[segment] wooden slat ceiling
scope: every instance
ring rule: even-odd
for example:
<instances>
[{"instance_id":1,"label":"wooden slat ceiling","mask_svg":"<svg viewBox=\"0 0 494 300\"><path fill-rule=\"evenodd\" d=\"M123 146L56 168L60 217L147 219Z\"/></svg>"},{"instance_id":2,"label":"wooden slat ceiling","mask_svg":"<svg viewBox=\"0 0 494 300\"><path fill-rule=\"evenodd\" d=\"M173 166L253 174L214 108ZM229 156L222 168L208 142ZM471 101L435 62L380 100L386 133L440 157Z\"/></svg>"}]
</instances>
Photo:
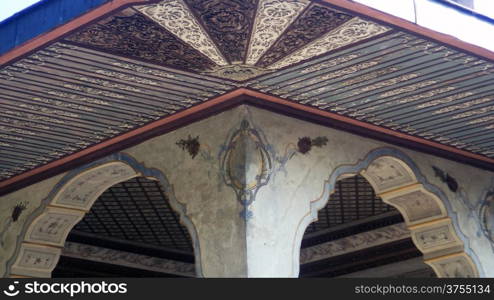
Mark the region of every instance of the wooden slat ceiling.
<instances>
[{"instance_id":1,"label":"wooden slat ceiling","mask_svg":"<svg viewBox=\"0 0 494 300\"><path fill-rule=\"evenodd\" d=\"M223 0L166 0L127 8L95 23L91 23L29 55L0 67L0 182L18 175L221 95L240 87L246 87L289 100L450 146L489 158L494 158L494 65L491 61L405 31L334 7L325 2L302 0L253 0L245 1Z\"/></svg>"}]
</instances>

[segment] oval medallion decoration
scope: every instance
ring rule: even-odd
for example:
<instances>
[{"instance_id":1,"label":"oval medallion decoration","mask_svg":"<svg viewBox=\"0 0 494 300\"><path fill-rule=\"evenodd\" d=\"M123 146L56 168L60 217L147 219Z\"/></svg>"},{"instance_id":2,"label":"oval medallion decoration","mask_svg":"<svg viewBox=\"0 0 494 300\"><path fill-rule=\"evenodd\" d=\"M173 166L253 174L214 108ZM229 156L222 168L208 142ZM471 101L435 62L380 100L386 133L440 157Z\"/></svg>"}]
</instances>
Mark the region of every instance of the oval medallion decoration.
<instances>
[{"instance_id":1,"label":"oval medallion decoration","mask_svg":"<svg viewBox=\"0 0 494 300\"><path fill-rule=\"evenodd\" d=\"M481 219L482 229L484 233L489 239L493 244L494 242L494 192L493 192L486 194L486 198L481 208Z\"/></svg>"},{"instance_id":2,"label":"oval medallion decoration","mask_svg":"<svg viewBox=\"0 0 494 300\"><path fill-rule=\"evenodd\" d=\"M252 212L248 211L248 206L255 200L255 196L259 188L268 183L272 170L272 162L269 153L261 136L257 130L251 127L248 121L243 120L239 129L233 133L228 142L222 161L222 167L225 183L230 186L235 190L238 199L246 209L240 214L247 219L252 216Z\"/></svg>"}]
</instances>

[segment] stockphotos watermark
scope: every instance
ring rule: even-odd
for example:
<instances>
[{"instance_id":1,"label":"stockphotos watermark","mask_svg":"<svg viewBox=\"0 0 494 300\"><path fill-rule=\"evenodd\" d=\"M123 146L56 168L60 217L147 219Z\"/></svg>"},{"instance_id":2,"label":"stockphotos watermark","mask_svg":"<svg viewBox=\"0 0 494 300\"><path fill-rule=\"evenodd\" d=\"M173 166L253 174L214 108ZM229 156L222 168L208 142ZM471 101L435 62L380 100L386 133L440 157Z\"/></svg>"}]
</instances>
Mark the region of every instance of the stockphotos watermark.
<instances>
[{"instance_id":1,"label":"stockphotos watermark","mask_svg":"<svg viewBox=\"0 0 494 300\"><path fill-rule=\"evenodd\" d=\"M15 281L9 285L3 292L5 296L14 297L21 294L54 294L69 295L71 298L78 294L127 294L127 283L109 283L105 281L88 283L84 281L67 283L53 282L52 283L35 281L31 282L21 283L19 281Z\"/></svg>"}]
</instances>

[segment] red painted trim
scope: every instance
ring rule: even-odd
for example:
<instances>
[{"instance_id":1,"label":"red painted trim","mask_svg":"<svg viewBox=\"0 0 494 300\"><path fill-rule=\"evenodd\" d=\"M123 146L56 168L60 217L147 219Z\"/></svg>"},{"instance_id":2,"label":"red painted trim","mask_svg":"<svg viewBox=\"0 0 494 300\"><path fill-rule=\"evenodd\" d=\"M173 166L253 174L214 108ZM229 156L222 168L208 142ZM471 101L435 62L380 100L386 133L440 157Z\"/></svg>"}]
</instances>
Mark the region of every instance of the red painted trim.
<instances>
[{"instance_id":1,"label":"red painted trim","mask_svg":"<svg viewBox=\"0 0 494 300\"><path fill-rule=\"evenodd\" d=\"M404 19L399 18L394 16L358 3L347 0L318 0L321 2L329 4L337 8L341 8L361 16L368 17L382 23L386 23L419 35L445 44L453 47L490 60L494 60L494 52L486 49L460 40L455 37L432 30L421 26Z\"/></svg>"},{"instance_id":2,"label":"red painted trim","mask_svg":"<svg viewBox=\"0 0 494 300\"><path fill-rule=\"evenodd\" d=\"M129 5L138 4L144 4L150 1L147 0L113 0L96 8L48 32L42 34L16 47L0 56L0 66L1 66L28 54L56 40L69 32L79 28L95 20Z\"/></svg>"}]
</instances>

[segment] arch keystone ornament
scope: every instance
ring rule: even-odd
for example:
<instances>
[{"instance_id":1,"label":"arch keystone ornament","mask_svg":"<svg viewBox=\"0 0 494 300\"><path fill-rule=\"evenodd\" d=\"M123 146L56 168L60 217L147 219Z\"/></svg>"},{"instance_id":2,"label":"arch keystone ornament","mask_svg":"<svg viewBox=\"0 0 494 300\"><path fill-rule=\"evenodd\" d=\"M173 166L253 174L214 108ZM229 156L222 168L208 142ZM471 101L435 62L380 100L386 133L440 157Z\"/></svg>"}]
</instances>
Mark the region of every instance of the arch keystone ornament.
<instances>
[{"instance_id":1,"label":"arch keystone ornament","mask_svg":"<svg viewBox=\"0 0 494 300\"><path fill-rule=\"evenodd\" d=\"M252 218L252 213L248 208L250 204L254 201L258 190L263 186L267 184L271 175L273 169L272 160L266 146L266 144L258 131L252 127L248 120L243 120L238 130L234 131L228 142L222 161L222 167L225 183L234 189L238 199L245 208L240 215L246 219Z\"/></svg>"}]
</instances>

